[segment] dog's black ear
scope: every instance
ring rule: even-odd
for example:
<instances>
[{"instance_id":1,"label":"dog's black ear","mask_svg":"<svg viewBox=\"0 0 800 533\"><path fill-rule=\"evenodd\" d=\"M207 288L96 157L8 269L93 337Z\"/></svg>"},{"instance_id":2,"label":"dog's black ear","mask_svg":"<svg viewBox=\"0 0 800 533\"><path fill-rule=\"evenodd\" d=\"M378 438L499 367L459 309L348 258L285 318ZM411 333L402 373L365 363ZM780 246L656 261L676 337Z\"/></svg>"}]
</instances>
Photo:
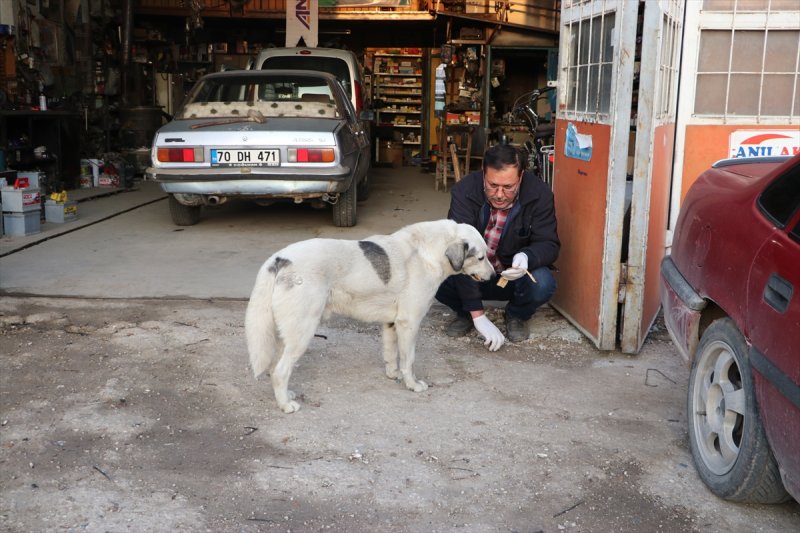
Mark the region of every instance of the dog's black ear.
<instances>
[{"instance_id":1,"label":"dog's black ear","mask_svg":"<svg viewBox=\"0 0 800 533\"><path fill-rule=\"evenodd\" d=\"M447 249L445 254L453 269L458 272L462 269L468 249L468 243L464 241L463 242L451 244Z\"/></svg>"}]
</instances>

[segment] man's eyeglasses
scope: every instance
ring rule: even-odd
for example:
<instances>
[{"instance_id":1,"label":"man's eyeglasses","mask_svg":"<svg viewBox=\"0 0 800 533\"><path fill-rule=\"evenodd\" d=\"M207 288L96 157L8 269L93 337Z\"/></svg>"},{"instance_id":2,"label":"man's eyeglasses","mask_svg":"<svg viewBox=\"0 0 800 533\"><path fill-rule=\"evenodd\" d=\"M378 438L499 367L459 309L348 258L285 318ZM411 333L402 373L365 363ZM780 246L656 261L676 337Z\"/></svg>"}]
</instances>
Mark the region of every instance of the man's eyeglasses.
<instances>
[{"instance_id":1,"label":"man's eyeglasses","mask_svg":"<svg viewBox=\"0 0 800 533\"><path fill-rule=\"evenodd\" d=\"M493 193L500 191L505 194L510 194L516 192L522 182L519 179L516 184L512 185L499 185L487 183L484 179L484 187L485 191Z\"/></svg>"}]
</instances>

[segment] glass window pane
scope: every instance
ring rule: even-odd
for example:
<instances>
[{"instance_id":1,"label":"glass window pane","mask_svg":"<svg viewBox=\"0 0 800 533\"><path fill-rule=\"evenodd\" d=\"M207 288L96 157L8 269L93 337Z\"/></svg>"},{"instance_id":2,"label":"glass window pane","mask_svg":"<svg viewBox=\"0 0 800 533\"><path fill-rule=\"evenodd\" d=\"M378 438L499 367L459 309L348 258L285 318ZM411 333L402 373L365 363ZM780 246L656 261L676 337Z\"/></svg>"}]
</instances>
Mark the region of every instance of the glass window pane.
<instances>
[{"instance_id":1,"label":"glass window pane","mask_svg":"<svg viewBox=\"0 0 800 533\"><path fill-rule=\"evenodd\" d=\"M761 72L763 56L765 31L736 31L733 35L733 41L732 70L742 72Z\"/></svg>"},{"instance_id":2,"label":"glass window pane","mask_svg":"<svg viewBox=\"0 0 800 533\"><path fill-rule=\"evenodd\" d=\"M797 0L704 0L703 5L703 9L708 11L731 12L735 10L739 12L747 11L766 12L768 5L771 11L797 11Z\"/></svg>"},{"instance_id":3,"label":"glass window pane","mask_svg":"<svg viewBox=\"0 0 800 533\"><path fill-rule=\"evenodd\" d=\"M773 11L797 11L798 7L797 4L797 0L772 0L769 8Z\"/></svg>"},{"instance_id":4,"label":"glass window pane","mask_svg":"<svg viewBox=\"0 0 800 533\"><path fill-rule=\"evenodd\" d=\"M759 111L758 107L760 92L761 78L760 74L756 75L752 74L732 74L731 77L727 113L734 115L758 115Z\"/></svg>"},{"instance_id":5,"label":"glass window pane","mask_svg":"<svg viewBox=\"0 0 800 533\"><path fill-rule=\"evenodd\" d=\"M589 61L594 63L600 61L603 26L602 18L598 18L592 20L590 25L592 29L591 34L591 48L590 52L591 54Z\"/></svg>"},{"instance_id":6,"label":"glass window pane","mask_svg":"<svg viewBox=\"0 0 800 533\"><path fill-rule=\"evenodd\" d=\"M796 117L800 116L800 79L796 78L795 77L794 99L794 103L792 111L793 111L792 115Z\"/></svg>"},{"instance_id":7,"label":"glass window pane","mask_svg":"<svg viewBox=\"0 0 800 533\"><path fill-rule=\"evenodd\" d=\"M764 88L763 92L761 114L764 115L775 115L786 116L790 115L791 111L792 96L794 77L793 75L765 75L764 80Z\"/></svg>"},{"instance_id":8,"label":"glass window pane","mask_svg":"<svg viewBox=\"0 0 800 533\"><path fill-rule=\"evenodd\" d=\"M797 51L800 46L800 31L782 31L772 30L768 32L767 41L767 45L765 63L765 71L770 72L795 72L797 68Z\"/></svg>"},{"instance_id":9,"label":"glass window pane","mask_svg":"<svg viewBox=\"0 0 800 533\"><path fill-rule=\"evenodd\" d=\"M577 67L572 67L567 70L567 99L566 106L567 110L574 111L576 107L577 97L576 68Z\"/></svg>"},{"instance_id":10,"label":"glass window pane","mask_svg":"<svg viewBox=\"0 0 800 533\"><path fill-rule=\"evenodd\" d=\"M591 34L592 26L590 21L581 21L580 25L579 42L579 47L578 64L586 64L589 60L589 54Z\"/></svg>"},{"instance_id":11,"label":"glass window pane","mask_svg":"<svg viewBox=\"0 0 800 533\"><path fill-rule=\"evenodd\" d=\"M610 110L611 90L612 80L612 64L608 63L602 64L601 73L601 95L599 112L604 113L608 113Z\"/></svg>"},{"instance_id":12,"label":"glass window pane","mask_svg":"<svg viewBox=\"0 0 800 533\"><path fill-rule=\"evenodd\" d=\"M605 47L603 55L604 61L612 61L614 57L614 48L616 44L614 41L615 30L615 14L604 16L603 29L603 40Z\"/></svg>"},{"instance_id":13,"label":"glass window pane","mask_svg":"<svg viewBox=\"0 0 800 533\"><path fill-rule=\"evenodd\" d=\"M730 0L704 0L703 5L703 9L707 11L722 11L724 12L732 10L734 6L734 2Z\"/></svg>"},{"instance_id":14,"label":"glass window pane","mask_svg":"<svg viewBox=\"0 0 800 533\"><path fill-rule=\"evenodd\" d=\"M569 65L577 65L577 57L578 35L577 29L574 25L570 25L568 30L569 48Z\"/></svg>"},{"instance_id":15,"label":"glass window pane","mask_svg":"<svg viewBox=\"0 0 800 533\"><path fill-rule=\"evenodd\" d=\"M588 111L595 111L598 109L599 91L599 65L593 65L588 68L588 73L589 77L588 82Z\"/></svg>"},{"instance_id":16,"label":"glass window pane","mask_svg":"<svg viewBox=\"0 0 800 533\"><path fill-rule=\"evenodd\" d=\"M658 117L659 116L667 112L665 97L665 92L668 88L669 78L668 72L661 68L659 74L659 78L656 88L656 94L654 100L654 111Z\"/></svg>"},{"instance_id":17,"label":"glass window pane","mask_svg":"<svg viewBox=\"0 0 800 533\"><path fill-rule=\"evenodd\" d=\"M695 113L700 114L723 114L725 110L725 98L727 79L727 75L713 74L699 74L697 80L695 106Z\"/></svg>"},{"instance_id":18,"label":"glass window pane","mask_svg":"<svg viewBox=\"0 0 800 533\"><path fill-rule=\"evenodd\" d=\"M588 66L579 66L577 71L578 75L577 102L576 111L583 112L587 110L587 102Z\"/></svg>"},{"instance_id":19,"label":"glass window pane","mask_svg":"<svg viewBox=\"0 0 800 533\"><path fill-rule=\"evenodd\" d=\"M731 44L731 32L727 30L722 31L712 30L704 30L701 34L699 49L698 68L698 72L728 72L729 62L729 55Z\"/></svg>"},{"instance_id":20,"label":"glass window pane","mask_svg":"<svg viewBox=\"0 0 800 533\"><path fill-rule=\"evenodd\" d=\"M612 64L614 60L613 49L614 24L615 16L611 15L600 15L591 19L579 21L568 26L569 35L570 65L563 73L567 76L566 95L567 109L580 113L608 112L610 105Z\"/></svg>"}]
</instances>

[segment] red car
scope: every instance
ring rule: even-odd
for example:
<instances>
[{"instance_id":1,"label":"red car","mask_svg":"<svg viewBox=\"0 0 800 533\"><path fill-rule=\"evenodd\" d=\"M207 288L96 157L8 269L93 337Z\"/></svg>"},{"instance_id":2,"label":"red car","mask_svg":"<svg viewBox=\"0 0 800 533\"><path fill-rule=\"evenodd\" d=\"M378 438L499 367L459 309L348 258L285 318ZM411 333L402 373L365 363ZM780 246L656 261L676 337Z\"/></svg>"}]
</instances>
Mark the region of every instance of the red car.
<instances>
[{"instance_id":1,"label":"red car","mask_svg":"<svg viewBox=\"0 0 800 533\"><path fill-rule=\"evenodd\" d=\"M688 430L691 450L699 476L714 493L727 500L777 504L792 497L800 502L800 154L790 158L750 158L719 161L701 175L687 193L679 215L671 251L661 263L661 297L665 321L672 340L691 367L687 406Z\"/></svg>"}]
</instances>

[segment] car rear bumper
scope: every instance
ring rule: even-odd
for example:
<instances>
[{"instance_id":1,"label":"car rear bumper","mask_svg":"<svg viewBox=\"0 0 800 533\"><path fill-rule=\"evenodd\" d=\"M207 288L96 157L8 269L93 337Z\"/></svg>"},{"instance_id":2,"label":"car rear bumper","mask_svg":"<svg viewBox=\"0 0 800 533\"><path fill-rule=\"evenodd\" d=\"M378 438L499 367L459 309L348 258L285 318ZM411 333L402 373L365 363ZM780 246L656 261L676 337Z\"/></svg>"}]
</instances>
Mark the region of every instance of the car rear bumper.
<instances>
[{"instance_id":1,"label":"car rear bumper","mask_svg":"<svg viewBox=\"0 0 800 533\"><path fill-rule=\"evenodd\" d=\"M320 176L310 176L306 174L273 176L269 175L243 174L238 171L230 176L216 174L209 176L208 171L196 172L183 170L179 172L148 168L145 173L145 177L160 184L164 191L171 194L186 194L228 196L271 197L311 197L344 192L351 186L352 176L350 172Z\"/></svg>"},{"instance_id":2,"label":"car rear bumper","mask_svg":"<svg viewBox=\"0 0 800 533\"><path fill-rule=\"evenodd\" d=\"M661 267L660 293L665 323L671 338L686 362L690 362L699 342L699 329L701 314L707 303L688 283L672 261L671 256L667 255L662 261Z\"/></svg>"}]
</instances>

